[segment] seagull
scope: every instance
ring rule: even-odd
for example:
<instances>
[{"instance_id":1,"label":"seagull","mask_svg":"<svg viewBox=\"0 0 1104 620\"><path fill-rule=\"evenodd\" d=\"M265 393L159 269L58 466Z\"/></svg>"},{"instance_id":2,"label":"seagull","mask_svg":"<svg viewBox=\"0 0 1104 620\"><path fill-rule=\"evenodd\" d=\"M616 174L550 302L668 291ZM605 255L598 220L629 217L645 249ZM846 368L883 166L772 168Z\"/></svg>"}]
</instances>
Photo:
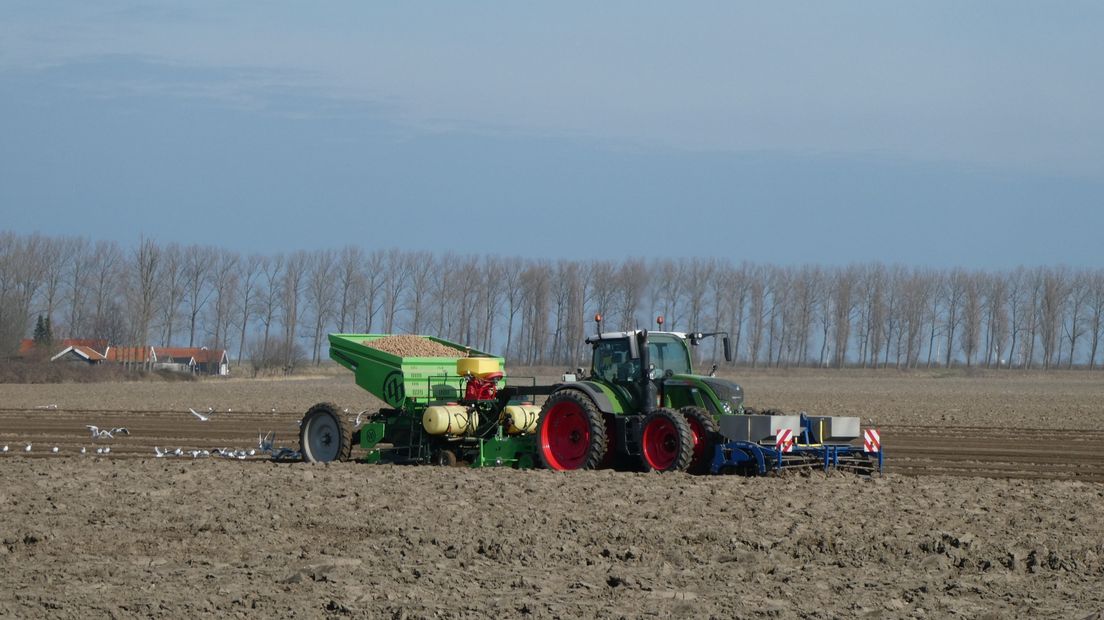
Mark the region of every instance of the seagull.
<instances>
[{"instance_id":1,"label":"seagull","mask_svg":"<svg viewBox=\"0 0 1104 620\"><path fill-rule=\"evenodd\" d=\"M99 454L103 454L104 452L104 448L97 448L96 453Z\"/></svg>"},{"instance_id":2,"label":"seagull","mask_svg":"<svg viewBox=\"0 0 1104 620\"><path fill-rule=\"evenodd\" d=\"M171 453L175 456L182 456L183 452L181 448L178 447Z\"/></svg>"},{"instance_id":3,"label":"seagull","mask_svg":"<svg viewBox=\"0 0 1104 620\"><path fill-rule=\"evenodd\" d=\"M262 452L271 453L273 450L276 436L274 431L271 431L264 435L258 435L258 447Z\"/></svg>"},{"instance_id":4,"label":"seagull","mask_svg":"<svg viewBox=\"0 0 1104 620\"><path fill-rule=\"evenodd\" d=\"M168 455L169 453L166 449L166 451L159 450L161 449L157 446L154 446L155 456L155 458L162 458Z\"/></svg>"},{"instance_id":5,"label":"seagull","mask_svg":"<svg viewBox=\"0 0 1104 620\"><path fill-rule=\"evenodd\" d=\"M119 427L111 430L112 435L119 434L128 435L130 434L129 430L125 427Z\"/></svg>"},{"instance_id":6,"label":"seagull","mask_svg":"<svg viewBox=\"0 0 1104 620\"><path fill-rule=\"evenodd\" d=\"M109 454L111 450L111 448L109 447L104 447L103 449L103 453L105 454Z\"/></svg>"},{"instance_id":7,"label":"seagull","mask_svg":"<svg viewBox=\"0 0 1104 620\"><path fill-rule=\"evenodd\" d=\"M129 434L129 431L125 428L117 428L109 430L107 429L100 429L94 425L86 425L90 432L92 439L114 439L114 434L117 433Z\"/></svg>"},{"instance_id":8,"label":"seagull","mask_svg":"<svg viewBox=\"0 0 1104 620\"><path fill-rule=\"evenodd\" d=\"M0 450L1 451L5 453L9 451L9 447L8 445L4 445Z\"/></svg>"},{"instance_id":9,"label":"seagull","mask_svg":"<svg viewBox=\"0 0 1104 620\"><path fill-rule=\"evenodd\" d=\"M189 408L189 411L196 417L201 421L204 422L209 420L209 416L201 414L197 412L193 409Z\"/></svg>"},{"instance_id":10,"label":"seagull","mask_svg":"<svg viewBox=\"0 0 1104 620\"><path fill-rule=\"evenodd\" d=\"M56 446L55 445L52 449L53 454L54 453L58 453L59 452L59 448Z\"/></svg>"},{"instance_id":11,"label":"seagull","mask_svg":"<svg viewBox=\"0 0 1104 620\"><path fill-rule=\"evenodd\" d=\"M44 405L36 406L35 409L54 410L55 410L59 407L55 404L51 404L47 405Z\"/></svg>"},{"instance_id":12,"label":"seagull","mask_svg":"<svg viewBox=\"0 0 1104 620\"><path fill-rule=\"evenodd\" d=\"M82 447L80 451L81 455L86 454L86 448L84 447Z\"/></svg>"},{"instance_id":13,"label":"seagull","mask_svg":"<svg viewBox=\"0 0 1104 620\"><path fill-rule=\"evenodd\" d=\"M25 452L31 452L32 450L32 444L30 443L28 443L24 449Z\"/></svg>"}]
</instances>

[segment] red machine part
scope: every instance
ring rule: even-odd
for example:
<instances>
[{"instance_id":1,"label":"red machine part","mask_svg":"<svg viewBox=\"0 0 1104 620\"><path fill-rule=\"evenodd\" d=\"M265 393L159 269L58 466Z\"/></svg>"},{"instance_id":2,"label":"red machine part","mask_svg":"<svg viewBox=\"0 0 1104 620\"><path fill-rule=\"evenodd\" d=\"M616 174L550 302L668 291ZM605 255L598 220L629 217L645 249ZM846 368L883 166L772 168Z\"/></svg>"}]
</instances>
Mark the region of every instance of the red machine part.
<instances>
[{"instance_id":1,"label":"red machine part","mask_svg":"<svg viewBox=\"0 0 1104 620\"><path fill-rule=\"evenodd\" d=\"M497 397L497 383L503 376L503 372L494 372L478 377L474 376L470 376L466 385L464 399L470 401L493 400Z\"/></svg>"}]
</instances>

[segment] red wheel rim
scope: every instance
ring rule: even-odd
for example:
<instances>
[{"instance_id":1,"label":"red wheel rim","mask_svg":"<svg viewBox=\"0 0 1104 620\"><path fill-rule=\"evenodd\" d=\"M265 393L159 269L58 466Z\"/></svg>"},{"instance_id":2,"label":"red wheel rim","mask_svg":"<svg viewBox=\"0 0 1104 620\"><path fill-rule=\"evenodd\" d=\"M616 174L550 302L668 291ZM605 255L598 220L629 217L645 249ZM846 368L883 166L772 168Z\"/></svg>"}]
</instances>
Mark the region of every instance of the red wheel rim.
<instances>
[{"instance_id":1,"label":"red wheel rim","mask_svg":"<svg viewBox=\"0 0 1104 620\"><path fill-rule=\"evenodd\" d=\"M691 432L693 443L692 458L690 466L692 468L698 465L705 456L706 444L706 435L705 430L699 419L693 416L686 416Z\"/></svg>"},{"instance_id":2,"label":"red wheel rim","mask_svg":"<svg viewBox=\"0 0 1104 620\"><path fill-rule=\"evenodd\" d=\"M653 418L644 428L642 439L642 449L644 457L649 466L656 470L666 471L674 464L678 456L679 444L678 430L673 422L665 416Z\"/></svg>"},{"instance_id":3,"label":"red wheel rim","mask_svg":"<svg viewBox=\"0 0 1104 620\"><path fill-rule=\"evenodd\" d=\"M569 401L562 401L554 405L546 412L539 439L541 452L550 468L557 470L568 470L579 469L585 464L590 447L591 435L589 422L582 408L576 403Z\"/></svg>"}]
</instances>

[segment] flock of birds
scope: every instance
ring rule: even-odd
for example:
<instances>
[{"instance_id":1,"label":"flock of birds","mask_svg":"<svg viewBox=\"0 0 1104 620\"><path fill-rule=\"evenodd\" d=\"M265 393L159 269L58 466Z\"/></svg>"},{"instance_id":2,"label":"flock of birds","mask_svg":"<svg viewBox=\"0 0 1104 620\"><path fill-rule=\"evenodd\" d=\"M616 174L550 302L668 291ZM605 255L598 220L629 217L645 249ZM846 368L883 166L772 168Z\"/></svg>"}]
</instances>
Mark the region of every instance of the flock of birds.
<instances>
[{"instance_id":1,"label":"flock of birds","mask_svg":"<svg viewBox=\"0 0 1104 620\"><path fill-rule=\"evenodd\" d=\"M160 458L189 456L194 459L216 456L224 458L243 460L260 455L267 455L273 460L299 460L300 453L287 447L275 447L276 436L274 430L264 434L258 433L258 444L256 448L243 449L229 448L217 448L213 450L199 449L167 448L163 450L158 446L154 446L154 458ZM117 439L117 435L131 435L127 427L101 428L95 425L85 425L93 441ZM216 412L213 407L208 407L205 413L198 412L190 407L189 412L201 422L207 422ZM110 455L112 450L108 445L95 448L95 453L99 455ZM21 450L25 453L32 453L34 447L30 441ZM54 410L58 408L56 404L38 406L34 408ZM8 453L13 449L7 444L0 446L0 453ZM53 446L49 451L55 455L60 452L59 446ZM88 453L87 447L81 447L79 452L83 455ZM228 408L226 412L231 413L232 409Z\"/></svg>"}]
</instances>

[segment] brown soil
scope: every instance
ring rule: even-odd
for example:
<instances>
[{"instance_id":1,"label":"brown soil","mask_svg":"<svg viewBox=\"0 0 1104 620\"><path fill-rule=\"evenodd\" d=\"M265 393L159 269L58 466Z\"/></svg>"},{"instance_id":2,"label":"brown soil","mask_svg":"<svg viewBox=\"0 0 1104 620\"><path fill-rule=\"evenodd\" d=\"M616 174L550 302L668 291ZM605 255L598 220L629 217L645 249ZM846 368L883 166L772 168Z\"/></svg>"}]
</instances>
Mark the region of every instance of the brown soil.
<instances>
[{"instance_id":1,"label":"brown soil","mask_svg":"<svg viewBox=\"0 0 1104 620\"><path fill-rule=\"evenodd\" d=\"M748 373L741 378L753 406L872 417L883 431L890 474L873 479L839 474L758 478L631 474L607 471L570 473L393 466L273 464L259 459L152 459L152 447L255 447L257 431L277 431L278 445L297 446L295 421L313 403L327 399L349 408L348 417L376 403L348 377L276 381L205 381L186 384L0 385L0 444L34 444L31 456L0 454L0 617L267 615L386 617L945 617L1084 617L1104 611L1104 521L1104 483L1086 482L1102 463L1104 385L1095 375L968 378L807 373ZM132 435L93 442L83 425L128 426ZM78 455L80 447L108 446L112 456ZM216 411L206 423L192 416L187 408Z\"/></svg>"},{"instance_id":2,"label":"brown soil","mask_svg":"<svg viewBox=\"0 0 1104 620\"><path fill-rule=\"evenodd\" d=\"M363 342L366 346L401 357L440 357L451 358L466 357L468 353L442 344L421 336L411 335L392 335L377 339Z\"/></svg>"}]
</instances>

